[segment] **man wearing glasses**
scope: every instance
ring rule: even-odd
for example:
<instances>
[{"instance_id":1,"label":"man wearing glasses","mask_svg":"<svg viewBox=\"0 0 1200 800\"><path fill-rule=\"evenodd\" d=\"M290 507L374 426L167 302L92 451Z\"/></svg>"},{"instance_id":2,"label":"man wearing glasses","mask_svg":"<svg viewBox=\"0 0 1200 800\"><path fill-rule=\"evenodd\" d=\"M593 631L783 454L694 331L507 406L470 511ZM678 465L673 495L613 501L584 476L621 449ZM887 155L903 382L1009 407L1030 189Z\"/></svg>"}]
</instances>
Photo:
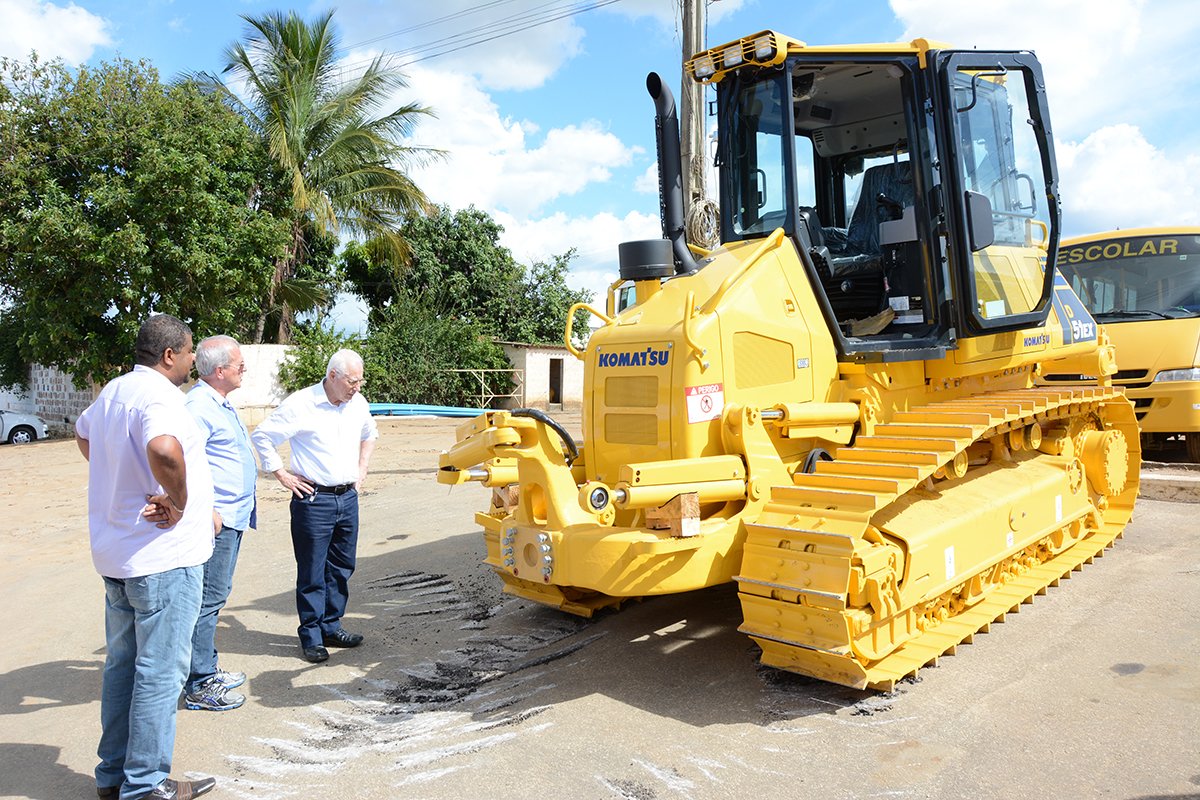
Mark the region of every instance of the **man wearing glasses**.
<instances>
[{"instance_id":1,"label":"man wearing glasses","mask_svg":"<svg viewBox=\"0 0 1200 800\"><path fill-rule=\"evenodd\" d=\"M365 399L359 393L363 383L363 360L356 352L343 348L330 357L324 381L291 394L254 432L251 438L264 470L271 472L291 494L291 531L297 567L296 599L299 622L298 631L303 658L315 664L329 659L328 647L357 647L364 636L346 631L341 624L347 605L349 579L355 568L358 531L358 488L365 479L378 431ZM277 449L285 441L291 441L291 469L285 469Z\"/></svg>"},{"instance_id":2,"label":"man wearing glasses","mask_svg":"<svg viewBox=\"0 0 1200 800\"><path fill-rule=\"evenodd\" d=\"M245 364L238 342L229 336L214 336L202 340L196 349L195 362L200 379L187 395L186 405L205 438L205 452L213 475L215 508L222 518L222 526L215 540L212 556L204 566L203 598L199 617L193 634L190 674L184 689L184 705L191 710L225 711L239 708L245 701L244 695L230 691L246 682L246 675L241 672L229 672L219 668L215 637L218 615L229 597L243 533L249 527L257 527L255 494L257 470L247 430L228 398L229 393L242 386Z\"/></svg>"}]
</instances>

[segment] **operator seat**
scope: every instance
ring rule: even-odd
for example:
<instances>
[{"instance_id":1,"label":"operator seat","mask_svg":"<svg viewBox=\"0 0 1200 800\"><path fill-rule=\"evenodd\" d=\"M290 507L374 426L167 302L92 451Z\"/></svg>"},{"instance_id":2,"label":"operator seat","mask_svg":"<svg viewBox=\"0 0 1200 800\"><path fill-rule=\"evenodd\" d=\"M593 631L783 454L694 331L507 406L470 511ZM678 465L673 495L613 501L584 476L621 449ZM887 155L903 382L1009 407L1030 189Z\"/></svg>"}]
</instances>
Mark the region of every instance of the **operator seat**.
<instances>
[{"instance_id":1,"label":"operator seat","mask_svg":"<svg viewBox=\"0 0 1200 800\"><path fill-rule=\"evenodd\" d=\"M873 316L886 307L885 272L882 248L879 242L879 224L900 217L903 208L915 203L910 162L893 162L872 166L864 173L858 202L852 214L848 228L820 227L814 215L805 215L802 208L801 218L816 235L811 236L816 253L814 257L818 275L835 316L840 323ZM881 193L894 204L879 203L878 198Z\"/></svg>"},{"instance_id":2,"label":"operator seat","mask_svg":"<svg viewBox=\"0 0 1200 800\"><path fill-rule=\"evenodd\" d=\"M877 200L881 194L896 203L900 209L914 204L915 196L910 161L894 162L869 167L864 173L858 202L851 217L843 242L830 243L831 236L825 237L832 253L831 272L837 278L883 273L881 246L879 242L879 223L898 218L900 214L893 208Z\"/></svg>"},{"instance_id":3,"label":"operator seat","mask_svg":"<svg viewBox=\"0 0 1200 800\"><path fill-rule=\"evenodd\" d=\"M863 252L879 252L879 223L896 218L887 205L877 202L880 194L896 202L901 209L914 203L915 195L910 161L894 162L869 167L864 174L859 200L851 218L847 231L847 237L851 245Z\"/></svg>"}]
</instances>

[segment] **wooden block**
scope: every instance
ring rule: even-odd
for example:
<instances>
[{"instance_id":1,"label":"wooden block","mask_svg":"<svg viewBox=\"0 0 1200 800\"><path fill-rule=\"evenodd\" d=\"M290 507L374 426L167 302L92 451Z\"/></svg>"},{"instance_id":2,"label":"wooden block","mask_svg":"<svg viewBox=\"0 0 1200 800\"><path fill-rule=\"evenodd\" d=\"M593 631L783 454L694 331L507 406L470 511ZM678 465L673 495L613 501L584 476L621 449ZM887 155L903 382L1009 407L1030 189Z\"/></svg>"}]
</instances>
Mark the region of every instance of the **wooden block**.
<instances>
[{"instance_id":1,"label":"wooden block","mask_svg":"<svg viewBox=\"0 0 1200 800\"><path fill-rule=\"evenodd\" d=\"M491 501L493 508L507 512L512 512L517 506L519 499L519 484L509 484L505 486L493 488Z\"/></svg>"},{"instance_id":2,"label":"wooden block","mask_svg":"<svg viewBox=\"0 0 1200 800\"><path fill-rule=\"evenodd\" d=\"M646 510L645 515L647 526L656 530L670 530L673 537L682 538L700 535L698 493L679 494L660 507Z\"/></svg>"}]
</instances>

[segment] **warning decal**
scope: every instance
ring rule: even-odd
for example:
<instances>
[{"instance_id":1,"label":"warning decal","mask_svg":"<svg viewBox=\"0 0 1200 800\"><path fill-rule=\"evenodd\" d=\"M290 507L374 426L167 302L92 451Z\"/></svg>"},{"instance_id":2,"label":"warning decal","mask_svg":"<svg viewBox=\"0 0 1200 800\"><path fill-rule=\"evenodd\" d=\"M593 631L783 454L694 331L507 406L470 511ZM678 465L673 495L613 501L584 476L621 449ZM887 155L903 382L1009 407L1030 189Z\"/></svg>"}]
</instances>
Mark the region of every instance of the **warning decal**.
<instances>
[{"instance_id":1,"label":"warning decal","mask_svg":"<svg viewBox=\"0 0 1200 800\"><path fill-rule=\"evenodd\" d=\"M688 424L707 421L719 418L723 412L724 402L723 384L718 383L685 388Z\"/></svg>"}]
</instances>

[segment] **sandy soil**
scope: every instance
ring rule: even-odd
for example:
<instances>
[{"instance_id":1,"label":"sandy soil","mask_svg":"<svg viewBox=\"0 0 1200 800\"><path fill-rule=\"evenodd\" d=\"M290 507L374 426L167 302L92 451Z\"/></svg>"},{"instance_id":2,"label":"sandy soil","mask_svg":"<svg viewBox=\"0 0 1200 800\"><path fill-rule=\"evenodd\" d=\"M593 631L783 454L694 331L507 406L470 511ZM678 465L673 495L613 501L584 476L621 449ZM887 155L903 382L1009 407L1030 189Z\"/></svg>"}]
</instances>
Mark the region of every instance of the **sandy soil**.
<instances>
[{"instance_id":1,"label":"sandy soil","mask_svg":"<svg viewBox=\"0 0 1200 800\"><path fill-rule=\"evenodd\" d=\"M313 666L298 658L286 497L272 478L259 479L261 529L246 536L231 598L217 635L224 668L248 672L247 705L226 714L180 711L174 775L217 775L215 798L520 798L936 797L1195 797L1200 791L1200 751L1194 729L1200 714L1200 568L1195 505L1143 500L1125 538L1103 558L890 695L858 692L759 667L753 643L736 632L740 613L732 587L652 599L587 622L504 596L486 567L474 513L486 500L479 487L447 488L434 483L436 453L452 443L455 420L384 419L371 482L362 500L363 525L347 628L366 634L366 644ZM0 506L7 524L0 545L0 578L14 616L0 658L0 796L40 798L92 797L103 642L101 581L92 570L86 535L85 464L69 440L0 448Z\"/></svg>"}]
</instances>

